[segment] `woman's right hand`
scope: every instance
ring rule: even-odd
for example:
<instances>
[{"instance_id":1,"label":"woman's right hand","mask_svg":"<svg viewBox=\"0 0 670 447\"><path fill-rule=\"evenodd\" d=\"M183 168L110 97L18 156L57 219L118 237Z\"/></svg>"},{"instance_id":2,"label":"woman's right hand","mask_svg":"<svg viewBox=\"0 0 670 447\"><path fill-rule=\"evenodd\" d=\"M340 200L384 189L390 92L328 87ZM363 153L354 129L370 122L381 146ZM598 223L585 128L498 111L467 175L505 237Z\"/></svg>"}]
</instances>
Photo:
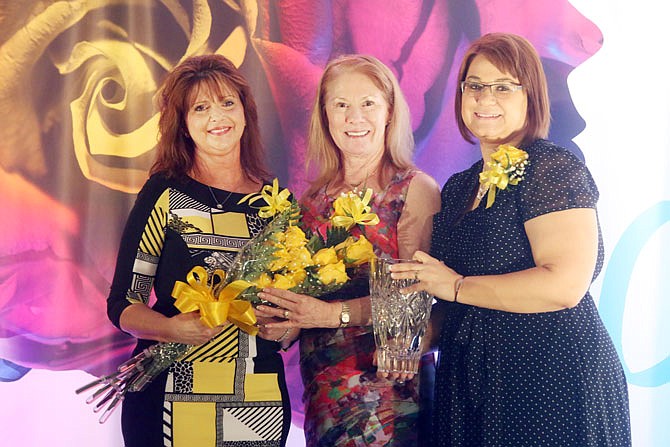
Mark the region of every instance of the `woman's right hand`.
<instances>
[{"instance_id":1,"label":"woman's right hand","mask_svg":"<svg viewBox=\"0 0 670 447\"><path fill-rule=\"evenodd\" d=\"M389 266L393 279L413 279L418 281L416 283L406 288L407 293L421 291L425 291L437 298L447 301L454 301L455 293L455 282L464 277L455 271L444 264L444 263L422 251L416 251L412 258L418 263L400 263Z\"/></svg>"},{"instance_id":2,"label":"woman's right hand","mask_svg":"<svg viewBox=\"0 0 670 447\"><path fill-rule=\"evenodd\" d=\"M199 345L208 342L222 331L223 326L218 326L211 328L206 325L201 321L199 310L194 312L180 313L168 319L168 335L170 341L192 345Z\"/></svg>"}]
</instances>

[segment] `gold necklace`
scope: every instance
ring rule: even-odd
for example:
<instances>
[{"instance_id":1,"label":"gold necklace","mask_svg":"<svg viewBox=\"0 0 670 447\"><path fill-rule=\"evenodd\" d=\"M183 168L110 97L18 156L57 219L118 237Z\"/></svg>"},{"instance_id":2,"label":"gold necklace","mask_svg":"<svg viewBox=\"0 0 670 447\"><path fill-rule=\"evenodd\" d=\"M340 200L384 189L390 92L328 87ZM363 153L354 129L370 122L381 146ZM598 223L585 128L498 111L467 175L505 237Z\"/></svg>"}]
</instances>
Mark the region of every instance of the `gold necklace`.
<instances>
[{"instance_id":1,"label":"gold necklace","mask_svg":"<svg viewBox=\"0 0 670 447\"><path fill-rule=\"evenodd\" d=\"M369 179L375 175L376 175L377 169L376 167L373 171L365 175L365 176L362 180L357 183L350 183L343 179L343 183L348 187L350 188L352 192L357 193L358 191L358 187Z\"/></svg>"},{"instance_id":2,"label":"gold necklace","mask_svg":"<svg viewBox=\"0 0 670 447\"><path fill-rule=\"evenodd\" d=\"M355 193L358 192L358 187L362 184L364 180L355 184L345 182L345 184L351 191Z\"/></svg>"}]
</instances>

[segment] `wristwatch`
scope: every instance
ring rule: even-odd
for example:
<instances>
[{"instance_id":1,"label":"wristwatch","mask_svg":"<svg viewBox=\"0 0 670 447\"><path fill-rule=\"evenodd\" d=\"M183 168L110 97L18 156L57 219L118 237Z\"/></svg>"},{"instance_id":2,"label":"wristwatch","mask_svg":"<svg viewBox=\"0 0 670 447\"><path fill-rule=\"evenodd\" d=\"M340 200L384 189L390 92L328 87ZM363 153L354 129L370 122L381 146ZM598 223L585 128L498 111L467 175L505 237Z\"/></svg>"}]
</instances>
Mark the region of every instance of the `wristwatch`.
<instances>
[{"instance_id":1,"label":"wristwatch","mask_svg":"<svg viewBox=\"0 0 670 447\"><path fill-rule=\"evenodd\" d=\"M350 308L348 303L344 302L342 302L342 307L340 317L340 327L347 327L350 322Z\"/></svg>"}]
</instances>

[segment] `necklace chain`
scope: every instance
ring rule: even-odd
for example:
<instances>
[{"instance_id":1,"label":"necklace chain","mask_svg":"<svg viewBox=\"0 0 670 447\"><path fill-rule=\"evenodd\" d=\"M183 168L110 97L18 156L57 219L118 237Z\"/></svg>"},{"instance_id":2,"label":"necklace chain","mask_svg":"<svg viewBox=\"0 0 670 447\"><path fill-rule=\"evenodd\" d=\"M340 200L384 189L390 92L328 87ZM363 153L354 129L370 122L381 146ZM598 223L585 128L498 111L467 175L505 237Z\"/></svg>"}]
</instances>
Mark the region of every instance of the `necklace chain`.
<instances>
[{"instance_id":1,"label":"necklace chain","mask_svg":"<svg viewBox=\"0 0 670 447\"><path fill-rule=\"evenodd\" d=\"M348 186L351 191L355 193L358 192L358 187L364 182L362 181L355 184L345 182L346 186Z\"/></svg>"},{"instance_id":2,"label":"necklace chain","mask_svg":"<svg viewBox=\"0 0 670 447\"><path fill-rule=\"evenodd\" d=\"M366 173L365 177L360 181L356 183L350 183L343 179L344 184L348 187L354 192L358 192L358 187L362 184L366 182L375 175L376 175L377 169L376 167L372 172L368 173Z\"/></svg>"},{"instance_id":3,"label":"necklace chain","mask_svg":"<svg viewBox=\"0 0 670 447\"><path fill-rule=\"evenodd\" d=\"M228 194L225 199L221 202L219 202L212 188L209 185L207 186L216 204L216 208L220 210L222 210L224 205L228 201L231 196L233 192L229 190Z\"/></svg>"}]
</instances>

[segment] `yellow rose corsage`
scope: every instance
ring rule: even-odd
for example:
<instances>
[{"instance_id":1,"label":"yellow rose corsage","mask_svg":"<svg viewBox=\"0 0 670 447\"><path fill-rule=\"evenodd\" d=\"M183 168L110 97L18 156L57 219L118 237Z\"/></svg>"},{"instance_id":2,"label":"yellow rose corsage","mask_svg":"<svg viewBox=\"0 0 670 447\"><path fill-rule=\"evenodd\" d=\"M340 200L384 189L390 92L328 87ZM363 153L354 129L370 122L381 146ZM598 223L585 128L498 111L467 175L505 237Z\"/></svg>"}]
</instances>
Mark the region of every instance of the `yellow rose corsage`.
<instances>
[{"instance_id":1,"label":"yellow rose corsage","mask_svg":"<svg viewBox=\"0 0 670 447\"><path fill-rule=\"evenodd\" d=\"M479 174L480 190L479 199L488 191L486 208L491 207L495 200L497 189L504 190L510 185L517 185L524 177L525 170L529 162L527 152L510 145L500 145L497 151L491 155L491 160L485 163L488 169Z\"/></svg>"}]
</instances>

